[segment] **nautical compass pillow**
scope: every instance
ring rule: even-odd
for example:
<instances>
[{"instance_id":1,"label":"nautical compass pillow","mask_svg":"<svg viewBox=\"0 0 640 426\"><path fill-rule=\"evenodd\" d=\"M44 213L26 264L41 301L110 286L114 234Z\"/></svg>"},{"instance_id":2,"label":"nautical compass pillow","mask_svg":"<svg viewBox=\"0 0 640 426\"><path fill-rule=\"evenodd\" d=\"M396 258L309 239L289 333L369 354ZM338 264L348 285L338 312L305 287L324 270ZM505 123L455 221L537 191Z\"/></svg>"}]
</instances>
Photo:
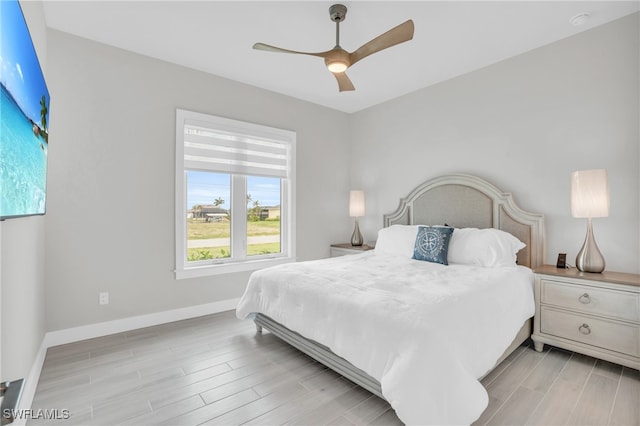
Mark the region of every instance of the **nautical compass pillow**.
<instances>
[{"instance_id":1,"label":"nautical compass pillow","mask_svg":"<svg viewBox=\"0 0 640 426\"><path fill-rule=\"evenodd\" d=\"M414 248L413 259L448 265L447 256L448 248L451 236L455 228L439 226L419 226Z\"/></svg>"}]
</instances>

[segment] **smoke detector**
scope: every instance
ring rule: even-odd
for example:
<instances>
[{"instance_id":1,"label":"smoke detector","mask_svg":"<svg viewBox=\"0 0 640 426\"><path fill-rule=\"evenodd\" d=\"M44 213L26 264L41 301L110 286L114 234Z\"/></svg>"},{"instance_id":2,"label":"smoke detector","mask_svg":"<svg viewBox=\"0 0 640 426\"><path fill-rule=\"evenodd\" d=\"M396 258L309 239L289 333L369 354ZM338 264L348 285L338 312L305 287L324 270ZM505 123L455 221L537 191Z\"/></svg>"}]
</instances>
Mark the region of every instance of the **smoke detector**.
<instances>
[{"instance_id":1,"label":"smoke detector","mask_svg":"<svg viewBox=\"0 0 640 426\"><path fill-rule=\"evenodd\" d=\"M590 13L580 13L570 18L569 21L573 26L578 26L582 25L588 21L590 17Z\"/></svg>"}]
</instances>

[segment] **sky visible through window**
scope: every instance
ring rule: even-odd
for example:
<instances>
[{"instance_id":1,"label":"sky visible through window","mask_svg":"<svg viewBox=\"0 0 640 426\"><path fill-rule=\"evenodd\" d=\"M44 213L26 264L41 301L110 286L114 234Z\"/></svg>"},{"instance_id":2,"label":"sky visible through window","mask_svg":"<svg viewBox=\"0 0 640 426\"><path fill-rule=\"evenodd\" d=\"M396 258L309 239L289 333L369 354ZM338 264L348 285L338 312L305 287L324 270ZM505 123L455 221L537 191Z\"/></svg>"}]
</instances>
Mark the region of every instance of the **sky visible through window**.
<instances>
[{"instance_id":1,"label":"sky visible through window","mask_svg":"<svg viewBox=\"0 0 640 426\"><path fill-rule=\"evenodd\" d=\"M195 171L188 171L187 182L187 208L190 209L195 205L213 205L216 198L221 198L225 201L220 207L224 209L230 209L230 184L231 180L229 174ZM247 180L247 193L250 194L253 201L259 201L261 206L276 206L280 205L280 178L267 177L249 176Z\"/></svg>"}]
</instances>

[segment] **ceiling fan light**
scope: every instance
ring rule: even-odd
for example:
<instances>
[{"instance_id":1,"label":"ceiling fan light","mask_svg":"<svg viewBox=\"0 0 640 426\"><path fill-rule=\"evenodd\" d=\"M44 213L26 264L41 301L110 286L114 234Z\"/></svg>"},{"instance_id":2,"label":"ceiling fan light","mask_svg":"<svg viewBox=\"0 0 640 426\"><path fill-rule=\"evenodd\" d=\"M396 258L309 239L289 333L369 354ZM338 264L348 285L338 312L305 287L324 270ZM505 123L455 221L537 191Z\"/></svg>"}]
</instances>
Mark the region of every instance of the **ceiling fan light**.
<instances>
[{"instance_id":1,"label":"ceiling fan light","mask_svg":"<svg viewBox=\"0 0 640 426\"><path fill-rule=\"evenodd\" d=\"M348 64L345 63L340 61L335 61L330 63L329 64L328 62L327 67L331 72L336 73L340 73L344 72L348 68Z\"/></svg>"},{"instance_id":2,"label":"ceiling fan light","mask_svg":"<svg viewBox=\"0 0 640 426\"><path fill-rule=\"evenodd\" d=\"M338 46L337 47L326 53L328 53L325 57L325 64L329 70L333 73L342 73L351 65L350 58L350 54L343 49Z\"/></svg>"}]
</instances>

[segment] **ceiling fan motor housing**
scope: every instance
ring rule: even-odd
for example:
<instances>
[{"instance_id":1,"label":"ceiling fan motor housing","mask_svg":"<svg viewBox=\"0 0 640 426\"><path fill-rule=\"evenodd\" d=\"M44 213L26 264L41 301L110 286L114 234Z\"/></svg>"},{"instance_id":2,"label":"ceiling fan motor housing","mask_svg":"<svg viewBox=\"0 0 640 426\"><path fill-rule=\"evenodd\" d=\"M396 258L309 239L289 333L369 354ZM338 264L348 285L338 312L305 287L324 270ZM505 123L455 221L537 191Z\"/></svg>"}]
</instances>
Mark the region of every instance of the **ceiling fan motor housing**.
<instances>
[{"instance_id":1,"label":"ceiling fan motor housing","mask_svg":"<svg viewBox=\"0 0 640 426\"><path fill-rule=\"evenodd\" d=\"M342 22L346 18L347 8L347 7L341 4L333 4L329 9L330 16L332 21L335 22Z\"/></svg>"},{"instance_id":2,"label":"ceiling fan motor housing","mask_svg":"<svg viewBox=\"0 0 640 426\"><path fill-rule=\"evenodd\" d=\"M342 72L350 66L350 54L346 51L340 47L336 47L329 52L325 57L325 64L329 70L333 72ZM335 71L334 71L336 65L339 68ZM341 64L342 66L338 65Z\"/></svg>"}]
</instances>

